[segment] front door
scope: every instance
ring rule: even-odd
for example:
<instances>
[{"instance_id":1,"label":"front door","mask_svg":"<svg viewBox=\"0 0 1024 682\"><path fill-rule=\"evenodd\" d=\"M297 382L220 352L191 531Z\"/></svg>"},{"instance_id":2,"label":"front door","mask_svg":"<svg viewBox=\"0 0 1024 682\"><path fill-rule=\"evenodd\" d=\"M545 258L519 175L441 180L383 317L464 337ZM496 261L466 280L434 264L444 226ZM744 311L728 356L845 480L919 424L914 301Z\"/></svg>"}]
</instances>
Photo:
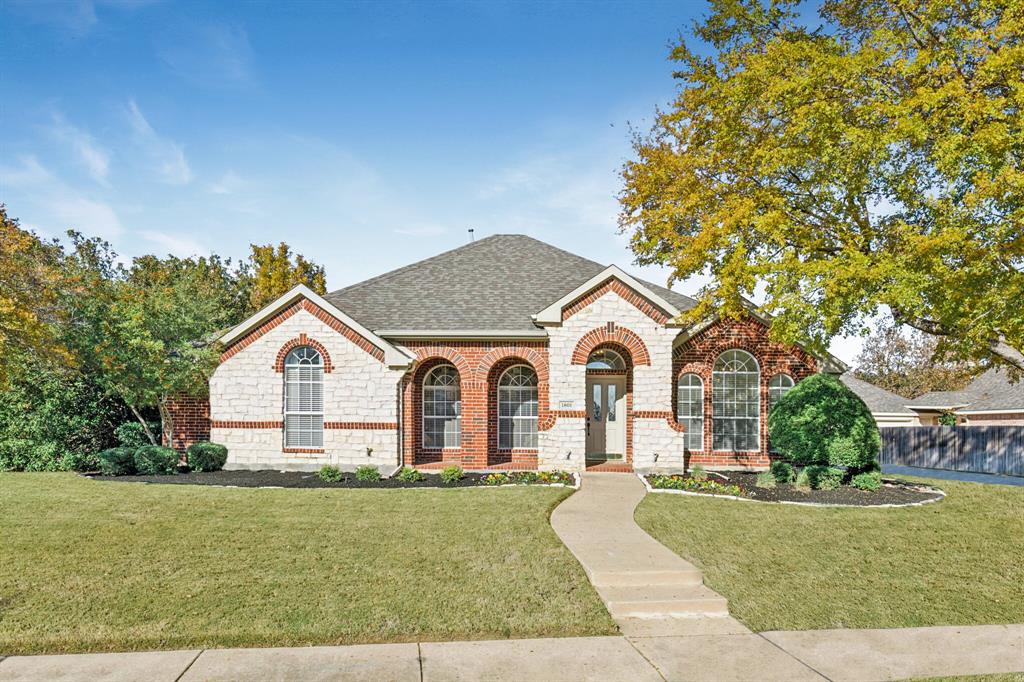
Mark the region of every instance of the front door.
<instances>
[{"instance_id":1,"label":"front door","mask_svg":"<svg viewBox=\"0 0 1024 682\"><path fill-rule=\"evenodd\" d=\"M625 376L597 376L587 377L586 458L592 460L624 460L626 451L626 409Z\"/></svg>"}]
</instances>

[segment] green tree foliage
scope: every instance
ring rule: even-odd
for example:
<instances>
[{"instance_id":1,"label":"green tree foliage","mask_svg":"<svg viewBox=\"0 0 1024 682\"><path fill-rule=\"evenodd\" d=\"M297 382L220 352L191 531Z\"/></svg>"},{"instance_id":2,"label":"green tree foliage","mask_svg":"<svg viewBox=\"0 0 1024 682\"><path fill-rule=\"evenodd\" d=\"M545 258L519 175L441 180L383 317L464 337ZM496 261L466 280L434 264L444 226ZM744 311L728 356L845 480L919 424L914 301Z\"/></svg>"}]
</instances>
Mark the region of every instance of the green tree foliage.
<instances>
[{"instance_id":1,"label":"green tree foliage","mask_svg":"<svg viewBox=\"0 0 1024 682\"><path fill-rule=\"evenodd\" d=\"M855 362L855 372L858 377L882 388L908 398L914 398L931 391L952 391L964 389L982 368L977 364L949 359L939 350L937 338L912 330L906 334L898 325L883 325L866 337L862 350Z\"/></svg>"},{"instance_id":2,"label":"green tree foliage","mask_svg":"<svg viewBox=\"0 0 1024 682\"><path fill-rule=\"evenodd\" d=\"M670 107L658 113L652 130L635 138L636 159L624 166L621 223L640 262L667 265L678 279L707 271L715 279L690 317L739 316L758 283L766 286L765 312L773 314L772 335L780 341L808 340L822 350L836 334L862 332L865 319L887 308L897 321L941 338L941 348L963 359L995 360L1024 371L1024 318L1019 303L1024 296L1024 131L1021 105L1024 100L1024 4L1010 1L896 0L825 0L814 17L795 0L714 0L708 17L694 32L712 48L709 56L680 42L672 52L681 89Z\"/></svg>"},{"instance_id":3,"label":"green tree foliage","mask_svg":"<svg viewBox=\"0 0 1024 682\"><path fill-rule=\"evenodd\" d=\"M790 461L802 465L827 465L847 467L857 472L876 468L881 445L880 435L874 419L865 403L834 375L815 374L799 382L780 400L769 414L768 423L770 441L773 447Z\"/></svg>"},{"instance_id":4,"label":"green tree foliage","mask_svg":"<svg viewBox=\"0 0 1024 682\"><path fill-rule=\"evenodd\" d=\"M326 284L324 268L306 259L300 254L293 254L287 243L281 242L275 247L271 245L250 245L251 251L250 258L244 269L244 277L247 290L248 311L251 315L299 284L304 284L314 292L323 295L326 291Z\"/></svg>"}]
</instances>

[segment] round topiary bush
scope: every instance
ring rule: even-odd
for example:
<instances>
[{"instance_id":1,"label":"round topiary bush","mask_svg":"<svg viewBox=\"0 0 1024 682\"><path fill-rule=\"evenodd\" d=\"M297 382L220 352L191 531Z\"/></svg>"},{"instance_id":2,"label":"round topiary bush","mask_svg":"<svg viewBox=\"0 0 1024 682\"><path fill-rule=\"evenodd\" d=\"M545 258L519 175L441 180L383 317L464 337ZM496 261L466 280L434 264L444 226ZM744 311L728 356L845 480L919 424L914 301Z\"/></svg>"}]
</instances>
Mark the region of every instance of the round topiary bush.
<instances>
[{"instance_id":1,"label":"round topiary bush","mask_svg":"<svg viewBox=\"0 0 1024 682\"><path fill-rule=\"evenodd\" d=\"M134 461L136 472L141 475L153 475L176 474L179 457L178 452L170 448L159 446L150 445L138 448L134 454Z\"/></svg>"},{"instance_id":2,"label":"round topiary bush","mask_svg":"<svg viewBox=\"0 0 1024 682\"><path fill-rule=\"evenodd\" d=\"M134 457L136 448L130 447L116 447L101 451L98 455L100 472L104 475L113 476L131 475L135 473L135 468Z\"/></svg>"},{"instance_id":3,"label":"round topiary bush","mask_svg":"<svg viewBox=\"0 0 1024 682\"><path fill-rule=\"evenodd\" d=\"M796 384L773 408L768 419L769 435L772 447L789 460L799 465L829 465L846 467L855 473L876 468L881 445L880 433L867 405L834 375L816 374Z\"/></svg>"},{"instance_id":4,"label":"round topiary bush","mask_svg":"<svg viewBox=\"0 0 1024 682\"><path fill-rule=\"evenodd\" d=\"M187 450L187 456L188 464L191 470L199 472L218 471L222 469L227 460L228 450L225 446L210 442L195 442Z\"/></svg>"}]
</instances>

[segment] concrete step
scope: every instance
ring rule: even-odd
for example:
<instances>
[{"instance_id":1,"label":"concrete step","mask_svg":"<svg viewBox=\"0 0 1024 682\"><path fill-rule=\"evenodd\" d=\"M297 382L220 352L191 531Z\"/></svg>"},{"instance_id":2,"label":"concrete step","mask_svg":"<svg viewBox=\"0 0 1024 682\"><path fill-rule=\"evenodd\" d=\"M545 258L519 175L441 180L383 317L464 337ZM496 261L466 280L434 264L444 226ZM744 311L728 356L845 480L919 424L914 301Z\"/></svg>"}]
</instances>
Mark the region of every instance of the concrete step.
<instances>
[{"instance_id":1,"label":"concrete step","mask_svg":"<svg viewBox=\"0 0 1024 682\"><path fill-rule=\"evenodd\" d=\"M702 584L702 572L694 567L690 569L650 570L617 570L594 571L589 576L591 583L596 586L689 586Z\"/></svg>"},{"instance_id":2,"label":"concrete step","mask_svg":"<svg viewBox=\"0 0 1024 682\"><path fill-rule=\"evenodd\" d=\"M653 618L707 616L728 616L727 599L701 585L680 586L670 585L660 586L610 586L598 587L598 592L606 603L609 611L613 618Z\"/></svg>"}]
</instances>

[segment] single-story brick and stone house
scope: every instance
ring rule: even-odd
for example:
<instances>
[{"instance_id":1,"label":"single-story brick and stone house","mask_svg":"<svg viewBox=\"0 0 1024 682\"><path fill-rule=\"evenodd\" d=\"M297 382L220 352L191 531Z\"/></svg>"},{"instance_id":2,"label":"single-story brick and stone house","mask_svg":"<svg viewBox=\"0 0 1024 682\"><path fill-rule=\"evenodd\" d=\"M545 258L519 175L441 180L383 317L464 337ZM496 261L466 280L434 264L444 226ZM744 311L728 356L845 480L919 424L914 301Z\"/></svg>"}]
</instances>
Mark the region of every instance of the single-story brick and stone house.
<instances>
[{"instance_id":1,"label":"single-story brick and stone house","mask_svg":"<svg viewBox=\"0 0 1024 682\"><path fill-rule=\"evenodd\" d=\"M943 414L952 413L960 425L992 425L1015 426L1024 425L1024 381L1012 382L1007 371L999 367L992 367L974 379L965 389L958 391L929 392L907 402L907 408L915 413L923 425L938 424Z\"/></svg>"},{"instance_id":2,"label":"single-story brick and stone house","mask_svg":"<svg viewBox=\"0 0 1024 682\"><path fill-rule=\"evenodd\" d=\"M740 321L713 320L692 327L677 321L695 302L689 297L522 235L496 235L322 296L300 285L223 336L222 360L209 382L209 403L186 399L175 404L173 444L179 447L206 437L229 447L228 468L316 469L323 465L433 468L454 463L466 468L655 469L700 464L709 468L765 467L769 462L766 416L770 406L798 381L815 372L844 372L840 361L769 341L766 325L753 317Z\"/></svg>"}]
</instances>

